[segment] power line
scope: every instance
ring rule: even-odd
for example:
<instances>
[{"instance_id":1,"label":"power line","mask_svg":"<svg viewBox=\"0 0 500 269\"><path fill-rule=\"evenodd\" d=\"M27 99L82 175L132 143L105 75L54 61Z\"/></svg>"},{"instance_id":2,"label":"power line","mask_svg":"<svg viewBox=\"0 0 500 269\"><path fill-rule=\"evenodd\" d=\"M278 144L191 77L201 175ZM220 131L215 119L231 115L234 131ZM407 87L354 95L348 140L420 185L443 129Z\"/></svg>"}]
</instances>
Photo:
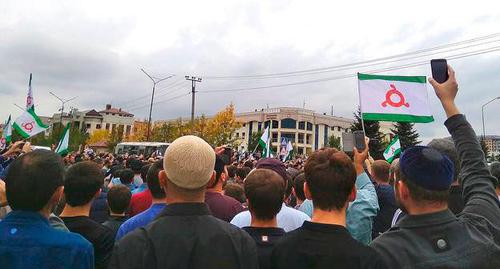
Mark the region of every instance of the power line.
<instances>
[{"instance_id":1,"label":"power line","mask_svg":"<svg viewBox=\"0 0 500 269\"><path fill-rule=\"evenodd\" d=\"M191 92L187 92L189 93L186 93L179 95L176 96L168 99L154 102L154 104L164 103L170 101L178 99L182 97L187 96L191 94ZM130 111L138 110L144 108L148 106L149 105L143 105L143 106L130 109Z\"/></svg>"},{"instance_id":2,"label":"power line","mask_svg":"<svg viewBox=\"0 0 500 269\"><path fill-rule=\"evenodd\" d=\"M362 61L346 64L317 68L286 72L252 75L226 76L203 76L207 79L211 79L213 80L220 79L245 79L270 78L278 76L290 75L306 73L342 68L354 66L362 64L372 63L411 55L418 54L441 49L477 42L482 40L491 39L500 36L500 33L490 34L492 35L483 36L479 37L448 44L436 46L429 48L417 50L410 52L404 53L378 58Z\"/></svg>"},{"instance_id":3,"label":"power line","mask_svg":"<svg viewBox=\"0 0 500 269\"><path fill-rule=\"evenodd\" d=\"M133 103L138 101L142 99L144 99L150 97L149 93L148 95L145 95L133 98L133 99L120 103L119 106L121 106L123 108L125 104ZM175 87L177 85L173 85L180 81L182 82L186 81L184 79L180 78L178 79L172 83L165 86L166 87L158 88L157 91L168 89L171 87Z\"/></svg>"},{"instance_id":4,"label":"power line","mask_svg":"<svg viewBox=\"0 0 500 269\"><path fill-rule=\"evenodd\" d=\"M191 92L192 96L191 113L191 119L192 131L194 134L194 119L195 103L196 83L202 81L202 77L188 76L186 74L185 79L192 82L192 88Z\"/></svg>"},{"instance_id":5,"label":"power line","mask_svg":"<svg viewBox=\"0 0 500 269\"><path fill-rule=\"evenodd\" d=\"M180 90L184 89L185 85L181 85L177 87L168 92L157 96L156 99L167 96L179 91ZM142 107L145 105L142 103L138 103L140 104L135 104L128 107L127 110L133 110L137 108L138 107ZM159 102L154 102L154 104L157 104ZM160 101L162 101L161 99Z\"/></svg>"},{"instance_id":6,"label":"power line","mask_svg":"<svg viewBox=\"0 0 500 269\"><path fill-rule=\"evenodd\" d=\"M248 91L282 87L300 85L328 81L348 78L352 77L356 77L356 73L352 73L350 74L336 76L318 79L311 80L301 81L290 83L278 84L261 86L241 88L226 89L212 90L207 90L199 93L233 92L231 91ZM464 53L453 55L446 57L447 59L451 60L463 58L477 55L499 51L500 50L500 46ZM427 61L421 61L403 65L390 67L376 70L366 71L362 71L365 73L378 73L388 71L426 65L430 63Z\"/></svg>"}]
</instances>

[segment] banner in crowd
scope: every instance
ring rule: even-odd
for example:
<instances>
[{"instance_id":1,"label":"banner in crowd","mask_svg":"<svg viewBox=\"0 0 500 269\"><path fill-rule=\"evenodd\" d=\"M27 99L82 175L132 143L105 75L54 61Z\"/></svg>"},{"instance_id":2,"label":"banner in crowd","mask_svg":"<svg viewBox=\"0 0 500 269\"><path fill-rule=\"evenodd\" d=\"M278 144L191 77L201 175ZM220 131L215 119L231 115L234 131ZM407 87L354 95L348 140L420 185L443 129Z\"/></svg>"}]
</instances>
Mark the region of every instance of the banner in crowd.
<instances>
[{"instance_id":1,"label":"banner in crowd","mask_svg":"<svg viewBox=\"0 0 500 269\"><path fill-rule=\"evenodd\" d=\"M0 140L0 150L2 150L7 147L7 145L11 142L12 128L11 117L10 114L8 119L5 123L3 127L2 136Z\"/></svg>"},{"instance_id":2,"label":"banner in crowd","mask_svg":"<svg viewBox=\"0 0 500 269\"><path fill-rule=\"evenodd\" d=\"M29 85L28 92L26 102L26 110L30 110L30 109L34 110L34 101L32 89L32 75L30 72Z\"/></svg>"},{"instance_id":3,"label":"banner in crowd","mask_svg":"<svg viewBox=\"0 0 500 269\"><path fill-rule=\"evenodd\" d=\"M284 162L285 162L291 159L293 151L293 147L291 141L287 139L287 142L284 148L284 154L282 160Z\"/></svg>"},{"instance_id":4,"label":"banner in crowd","mask_svg":"<svg viewBox=\"0 0 500 269\"><path fill-rule=\"evenodd\" d=\"M68 123L63 132L62 138L61 139L55 151L57 154L62 155L66 154L68 153L69 145L69 137L70 123Z\"/></svg>"},{"instance_id":5,"label":"banner in crowd","mask_svg":"<svg viewBox=\"0 0 500 269\"><path fill-rule=\"evenodd\" d=\"M45 131L48 127L42 121L35 113L33 109L29 109L16 119L13 124L13 128L24 138L29 138L41 132Z\"/></svg>"},{"instance_id":6,"label":"banner in crowd","mask_svg":"<svg viewBox=\"0 0 500 269\"><path fill-rule=\"evenodd\" d=\"M434 121L430 108L429 98L427 92L426 76L398 76L376 75L364 74L358 73L358 79L360 103L363 120L370 120L399 122L407 122L426 123Z\"/></svg>"},{"instance_id":7,"label":"banner in crowd","mask_svg":"<svg viewBox=\"0 0 500 269\"><path fill-rule=\"evenodd\" d=\"M384 158L390 163L392 163L392 162L396 157L398 155L401 153L401 148L400 141L398 136L395 136L391 141L389 144L389 145L383 154Z\"/></svg>"}]
</instances>

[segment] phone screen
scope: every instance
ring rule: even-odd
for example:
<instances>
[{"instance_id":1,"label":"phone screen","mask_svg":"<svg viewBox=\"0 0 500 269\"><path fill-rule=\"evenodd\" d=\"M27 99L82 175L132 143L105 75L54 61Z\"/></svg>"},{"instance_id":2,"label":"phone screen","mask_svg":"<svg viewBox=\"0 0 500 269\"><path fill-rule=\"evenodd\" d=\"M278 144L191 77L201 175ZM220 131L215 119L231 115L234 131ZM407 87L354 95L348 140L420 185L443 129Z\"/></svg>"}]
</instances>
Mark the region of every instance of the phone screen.
<instances>
[{"instance_id":1,"label":"phone screen","mask_svg":"<svg viewBox=\"0 0 500 269\"><path fill-rule=\"evenodd\" d=\"M432 75L434 79L435 80L439 83L443 83L447 81L448 79L448 68L446 59L435 59L431 60L431 65Z\"/></svg>"},{"instance_id":2,"label":"phone screen","mask_svg":"<svg viewBox=\"0 0 500 269\"><path fill-rule=\"evenodd\" d=\"M361 152L362 151L365 149L365 135L363 131L355 131L354 133L355 145L357 150Z\"/></svg>"},{"instance_id":3,"label":"phone screen","mask_svg":"<svg viewBox=\"0 0 500 269\"><path fill-rule=\"evenodd\" d=\"M355 144L354 134L352 133L342 133L342 148L344 152L352 152Z\"/></svg>"}]
</instances>

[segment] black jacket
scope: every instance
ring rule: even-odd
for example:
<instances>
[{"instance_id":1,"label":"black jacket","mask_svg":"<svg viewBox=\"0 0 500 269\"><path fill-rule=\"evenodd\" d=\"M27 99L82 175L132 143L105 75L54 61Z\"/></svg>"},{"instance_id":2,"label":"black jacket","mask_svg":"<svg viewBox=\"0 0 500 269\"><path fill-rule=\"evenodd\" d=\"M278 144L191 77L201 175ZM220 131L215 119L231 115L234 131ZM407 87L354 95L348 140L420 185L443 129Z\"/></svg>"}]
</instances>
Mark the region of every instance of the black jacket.
<instances>
[{"instance_id":1,"label":"black jacket","mask_svg":"<svg viewBox=\"0 0 500 269\"><path fill-rule=\"evenodd\" d=\"M151 223L144 228L138 229L128 234L116 244L109 268L172 268L179 269L212 268L216 269L233 268L251 269L258 268L258 259L256 246L254 240L245 232L232 225L212 216L205 203L179 203L167 205L163 212Z\"/></svg>"},{"instance_id":2,"label":"black jacket","mask_svg":"<svg viewBox=\"0 0 500 269\"><path fill-rule=\"evenodd\" d=\"M495 192L494 183L496 179L490 175L480 145L472 128L463 115L456 115L449 118L445 123L454 141L461 163L462 194L465 204L463 211L456 216L449 210L429 214L404 216L395 226L372 242L371 246L382 256L389 268L500 268L500 211L498 198Z\"/></svg>"}]
</instances>

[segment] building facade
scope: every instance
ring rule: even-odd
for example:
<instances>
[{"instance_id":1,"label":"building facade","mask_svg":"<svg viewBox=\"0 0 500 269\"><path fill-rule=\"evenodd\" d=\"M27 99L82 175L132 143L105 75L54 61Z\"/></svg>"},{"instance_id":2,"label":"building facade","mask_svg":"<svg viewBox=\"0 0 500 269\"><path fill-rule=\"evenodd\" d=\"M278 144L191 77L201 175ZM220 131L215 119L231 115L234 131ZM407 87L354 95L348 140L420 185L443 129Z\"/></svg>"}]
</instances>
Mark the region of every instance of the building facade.
<instances>
[{"instance_id":1,"label":"building facade","mask_svg":"<svg viewBox=\"0 0 500 269\"><path fill-rule=\"evenodd\" d=\"M81 130L86 133L91 134L97 130L106 130L110 132L114 129L123 128L123 133L124 137L127 137L133 133L134 119L134 115L125 111L120 108L114 108L109 104L107 104L104 110L98 111L94 109L82 111L73 108L69 113L63 113L62 118L60 113L54 114L50 120L52 124L61 122L65 125L71 122L72 126Z\"/></svg>"},{"instance_id":2,"label":"building facade","mask_svg":"<svg viewBox=\"0 0 500 269\"><path fill-rule=\"evenodd\" d=\"M493 156L496 156L500 154L500 136L496 135L488 135L484 137L484 141L488 150L489 154ZM482 137L479 137L479 139L482 139Z\"/></svg>"},{"instance_id":3,"label":"building facade","mask_svg":"<svg viewBox=\"0 0 500 269\"><path fill-rule=\"evenodd\" d=\"M236 114L236 120L242 123L242 127L236 131L235 135L240 141L240 150L249 151L255 150L248 148L252 135L260 131L264 131L266 127L270 128L273 151L276 153L283 137L292 142L297 154L306 154L328 145L330 136L341 137L343 132L348 132L353 120L351 119L324 114L316 113L312 110L290 107L275 108L256 110L253 112L240 113Z\"/></svg>"}]
</instances>

